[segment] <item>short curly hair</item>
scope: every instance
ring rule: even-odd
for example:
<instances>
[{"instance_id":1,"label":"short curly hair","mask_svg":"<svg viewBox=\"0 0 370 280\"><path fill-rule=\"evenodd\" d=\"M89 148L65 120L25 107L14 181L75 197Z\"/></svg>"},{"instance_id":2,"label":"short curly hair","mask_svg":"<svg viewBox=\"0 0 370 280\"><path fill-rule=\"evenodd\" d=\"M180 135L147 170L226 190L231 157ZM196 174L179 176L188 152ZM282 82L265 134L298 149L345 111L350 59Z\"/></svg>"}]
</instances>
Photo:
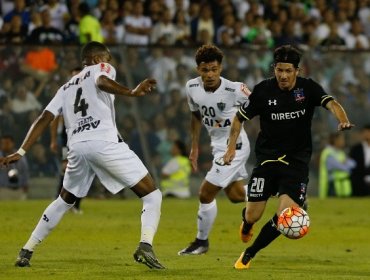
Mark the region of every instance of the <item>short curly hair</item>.
<instances>
[{"instance_id":1,"label":"short curly hair","mask_svg":"<svg viewBox=\"0 0 370 280\"><path fill-rule=\"evenodd\" d=\"M223 52L217 47L213 45L209 44L208 45L204 45L200 46L196 52L195 59L198 67L203 61L203 63L207 63L211 62L216 61L220 64L221 64L224 56Z\"/></svg>"}]
</instances>

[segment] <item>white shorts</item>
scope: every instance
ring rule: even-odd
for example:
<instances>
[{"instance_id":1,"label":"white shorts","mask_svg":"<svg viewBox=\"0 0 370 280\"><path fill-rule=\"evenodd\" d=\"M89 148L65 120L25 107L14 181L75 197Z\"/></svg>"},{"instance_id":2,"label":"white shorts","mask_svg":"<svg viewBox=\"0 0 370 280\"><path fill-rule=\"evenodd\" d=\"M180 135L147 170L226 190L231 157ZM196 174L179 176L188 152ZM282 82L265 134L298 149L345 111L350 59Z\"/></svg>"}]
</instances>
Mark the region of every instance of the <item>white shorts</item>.
<instances>
[{"instance_id":1,"label":"white shorts","mask_svg":"<svg viewBox=\"0 0 370 280\"><path fill-rule=\"evenodd\" d=\"M90 141L78 142L71 145L67 158L68 162L63 183L63 187L69 192L73 194L77 197L86 197L89 189L96 174L107 190L114 194L126 187L131 187L135 185L148 174L148 170L134 152L130 150L127 144L123 142L117 143L102 141L92 140Z\"/></svg>"},{"instance_id":2,"label":"white shorts","mask_svg":"<svg viewBox=\"0 0 370 280\"><path fill-rule=\"evenodd\" d=\"M230 165L220 165L215 162L217 159L222 158L226 151L221 151L215 152L213 160L211 169L206 174L205 180L214 185L223 188L225 188L234 182L247 179L248 175L246 168L246 163L250 153L249 142L248 145L243 145L242 150L236 150L236 154L233 160Z\"/></svg>"}]
</instances>

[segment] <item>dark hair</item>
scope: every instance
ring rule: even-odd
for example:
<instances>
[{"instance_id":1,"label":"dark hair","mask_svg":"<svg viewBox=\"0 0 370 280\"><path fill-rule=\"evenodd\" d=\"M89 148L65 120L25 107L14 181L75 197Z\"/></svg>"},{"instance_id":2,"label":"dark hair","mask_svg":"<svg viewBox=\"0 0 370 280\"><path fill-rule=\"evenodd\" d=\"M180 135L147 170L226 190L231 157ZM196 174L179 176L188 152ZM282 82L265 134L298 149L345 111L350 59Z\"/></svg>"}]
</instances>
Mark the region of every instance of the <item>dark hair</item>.
<instances>
[{"instance_id":1,"label":"dark hair","mask_svg":"<svg viewBox=\"0 0 370 280\"><path fill-rule=\"evenodd\" d=\"M187 152L186 145L180 140L175 140L174 143L179 149L182 156L187 156Z\"/></svg>"},{"instance_id":2,"label":"dark hair","mask_svg":"<svg viewBox=\"0 0 370 280\"><path fill-rule=\"evenodd\" d=\"M81 55L81 60L83 61L88 57L90 57L95 54L105 52L109 52L108 48L103 44L99 42L93 41L92 41L88 43L82 48Z\"/></svg>"},{"instance_id":3,"label":"dark hair","mask_svg":"<svg viewBox=\"0 0 370 280\"><path fill-rule=\"evenodd\" d=\"M209 44L210 45L204 45L198 48L196 52L195 59L198 66L202 63L202 62L207 63L215 61L219 62L221 65L224 56L222 51L217 47Z\"/></svg>"},{"instance_id":4,"label":"dark hair","mask_svg":"<svg viewBox=\"0 0 370 280\"><path fill-rule=\"evenodd\" d=\"M298 68L298 65L300 61L301 55L300 51L298 49L291 45L284 45L275 49L274 54L274 66L278 63L291 63L296 68Z\"/></svg>"}]
</instances>

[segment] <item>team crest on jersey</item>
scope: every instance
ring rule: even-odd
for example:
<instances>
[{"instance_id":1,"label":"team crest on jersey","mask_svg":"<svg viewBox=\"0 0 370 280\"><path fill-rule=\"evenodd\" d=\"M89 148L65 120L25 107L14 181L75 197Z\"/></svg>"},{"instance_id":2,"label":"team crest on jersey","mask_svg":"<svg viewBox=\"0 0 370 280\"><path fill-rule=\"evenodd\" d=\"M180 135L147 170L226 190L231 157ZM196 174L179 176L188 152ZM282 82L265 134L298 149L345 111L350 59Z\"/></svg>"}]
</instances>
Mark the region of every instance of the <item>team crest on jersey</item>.
<instances>
[{"instance_id":1,"label":"team crest on jersey","mask_svg":"<svg viewBox=\"0 0 370 280\"><path fill-rule=\"evenodd\" d=\"M101 72L104 72L109 73L111 70L111 68L108 64L102 63L101 62L100 67Z\"/></svg>"},{"instance_id":2,"label":"team crest on jersey","mask_svg":"<svg viewBox=\"0 0 370 280\"><path fill-rule=\"evenodd\" d=\"M218 105L217 106L220 111L223 111L225 109L226 103L220 102L216 104Z\"/></svg>"},{"instance_id":3,"label":"team crest on jersey","mask_svg":"<svg viewBox=\"0 0 370 280\"><path fill-rule=\"evenodd\" d=\"M249 96L251 93L246 84L241 84L241 90L245 95Z\"/></svg>"},{"instance_id":4,"label":"team crest on jersey","mask_svg":"<svg viewBox=\"0 0 370 280\"><path fill-rule=\"evenodd\" d=\"M298 88L293 91L293 92L295 100L295 101L300 103L304 101L305 100L305 96L303 90L303 88Z\"/></svg>"}]
</instances>

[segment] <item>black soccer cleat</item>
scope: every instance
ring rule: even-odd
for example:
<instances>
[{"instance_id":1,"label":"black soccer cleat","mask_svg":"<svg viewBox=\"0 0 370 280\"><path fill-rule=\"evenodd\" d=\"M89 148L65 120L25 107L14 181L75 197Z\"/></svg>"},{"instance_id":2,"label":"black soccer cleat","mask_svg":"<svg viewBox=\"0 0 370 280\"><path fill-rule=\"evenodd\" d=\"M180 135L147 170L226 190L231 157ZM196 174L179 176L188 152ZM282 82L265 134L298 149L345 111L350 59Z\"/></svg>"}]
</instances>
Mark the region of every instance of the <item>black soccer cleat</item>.
<instances>
[{"instance_id":1,"label":"black soccer cleat","mask_svg":"<svg viewBox=\"0 0 370 280\"><path fill-rule=\"evenodd\" d=\"M165 269L165 267L159 262L154 253L151 245L146 243L140 242L140 243L133 256L136 262L138 262L144 264L150 268L153 269Z\"/></svg>"},{"instance_id":2,"label":"black soccer cleat","mask_svg":"<svg viewBox=\"0 0 370 280\"><path fill-rule=\"evenodd\" d=\"M201 239L196 238L189 246L178 252L178 255L200 255L206 253L209 249L209 244L208 239L204 240L199 240Z\"/></svg>"},{"instance_id":3,"label":"black soccer cleat","mask_svg":"<svg viewBox=\"0 0 370 280\"><path fill-rule=\"evenodd\" d=\"M15 266L20 267L30 267L30 260L32 256L33 252L22 248L19 253L19 254L15 263Z\"/></svg>"}]
</instances>

